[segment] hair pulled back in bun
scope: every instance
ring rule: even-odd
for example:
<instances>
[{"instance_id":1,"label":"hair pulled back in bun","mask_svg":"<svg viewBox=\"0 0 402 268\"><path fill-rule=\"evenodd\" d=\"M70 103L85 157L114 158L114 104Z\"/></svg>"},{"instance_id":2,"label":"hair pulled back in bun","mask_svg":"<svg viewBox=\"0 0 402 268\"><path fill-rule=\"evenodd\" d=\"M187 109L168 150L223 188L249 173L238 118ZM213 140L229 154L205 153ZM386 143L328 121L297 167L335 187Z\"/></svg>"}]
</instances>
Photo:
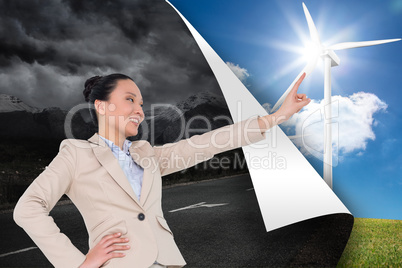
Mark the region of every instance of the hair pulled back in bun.
<instances>
[{"instance_id":1,"label":"hair pulled back in bun","mask_svg":"<svg viewBox=\"0 0 402 268\"><path fill-rule=\"evenodd\" d=\"M86 102L87 102L91 105L89 109L91 117L96 126L98 122L95 109L93 107L95 100L108 101L111 93L115 88L119 80L124 80L129 79L133 81L133 79L128 76L123 74L116 73L105 76L95 76L90 78L85 81L83 93Z\"/></svg>"},{"instance_id":2,"label":"hair pulled back in bun","mask_svg":"<svg viewBox=\"0 0 402 268\"><path fill-rule=\"evenodd\" d=\"M93 87L96 83L96 82L102 78L102 76L95 76L88 79L87 79L85 83L83 92L85 99L86 102L89 102L89 96L91 92Z\"/></svg>"}]
</instances>

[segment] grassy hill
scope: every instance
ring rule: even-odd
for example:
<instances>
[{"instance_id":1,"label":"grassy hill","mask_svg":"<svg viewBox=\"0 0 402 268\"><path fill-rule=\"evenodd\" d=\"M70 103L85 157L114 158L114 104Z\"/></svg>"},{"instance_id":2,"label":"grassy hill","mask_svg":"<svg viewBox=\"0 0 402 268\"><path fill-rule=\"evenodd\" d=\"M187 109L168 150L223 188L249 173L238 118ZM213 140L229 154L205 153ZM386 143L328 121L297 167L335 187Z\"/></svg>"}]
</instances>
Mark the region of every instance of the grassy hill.
<instances>
[{"instance_id":1,"label":"grassy hill","mask_svg":"<svg viewBox=\"0 0 402 268\"><path fill-rule=\"evenodd\" d=\"M353 229L347 245L339 262L337 267L402 267L402 221L398 220L371 219L363 218L355 218Z\"/></svg>"}]
</instances>

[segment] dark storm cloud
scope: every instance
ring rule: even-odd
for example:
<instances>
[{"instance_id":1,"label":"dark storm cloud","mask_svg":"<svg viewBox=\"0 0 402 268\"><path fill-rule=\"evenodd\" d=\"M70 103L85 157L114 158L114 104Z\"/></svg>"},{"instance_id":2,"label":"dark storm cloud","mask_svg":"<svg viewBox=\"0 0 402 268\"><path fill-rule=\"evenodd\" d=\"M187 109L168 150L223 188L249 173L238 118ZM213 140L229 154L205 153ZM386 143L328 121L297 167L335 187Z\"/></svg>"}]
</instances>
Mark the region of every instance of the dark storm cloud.
<instances>
[{"instance_id":1,"label":"dark storm cloud","mask_svg":"<svg viewBox=\"0 0 402 268\"><path fill-rule=\"evenodd\" d=\"M39 107L59 106L66 109L83 102L82 89L85 80L94 75L119 72L131 75L141 89L146 105L150 103L174 103L182 98L204 90L220 92L212 73L193 38L176 12L164 0L90 1L73 0L59 1L22 1L10 0L0 2L0 92L16 96L31 105Z\"/></svg>"}]
</instances>

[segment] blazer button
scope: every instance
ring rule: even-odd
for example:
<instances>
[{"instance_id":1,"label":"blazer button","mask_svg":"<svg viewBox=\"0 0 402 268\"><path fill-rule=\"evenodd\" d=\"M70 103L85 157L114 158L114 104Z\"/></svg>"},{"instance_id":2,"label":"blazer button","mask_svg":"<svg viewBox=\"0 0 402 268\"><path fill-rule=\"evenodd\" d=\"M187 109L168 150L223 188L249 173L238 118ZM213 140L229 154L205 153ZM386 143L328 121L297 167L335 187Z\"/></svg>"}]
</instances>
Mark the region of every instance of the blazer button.
<instances>
[{"instance_id":1,"label":"blazer button","mask_svg":"<svg viewBox=\"0 0 402 268\"><path fill-rule=\"evenodd\" d=\"M141 222L142 221L145 219L145 215L142 213L141 212L138 216L138 218Z\"/></svg>"}]
</instances>

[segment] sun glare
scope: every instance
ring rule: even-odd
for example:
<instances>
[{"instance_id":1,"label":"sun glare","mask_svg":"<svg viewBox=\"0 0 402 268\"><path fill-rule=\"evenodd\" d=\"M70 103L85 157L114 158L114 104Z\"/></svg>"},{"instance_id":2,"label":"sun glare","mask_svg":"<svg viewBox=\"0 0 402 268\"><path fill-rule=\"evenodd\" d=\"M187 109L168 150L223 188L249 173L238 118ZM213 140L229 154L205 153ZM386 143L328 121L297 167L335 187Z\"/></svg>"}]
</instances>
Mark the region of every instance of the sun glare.
<instances>
[{"instance_id":1,"label":"sun glare","mask_svg":"<svg viewBox=\"0 0 402 268\"><path fill-rule=\"evenodd\" d=\"M316 44L312 42L308 42L305 46L302 53L304 61L307 62L308 62L320 55L321 51L321 48Z\"/></svg>"},{"instance_id":2,"label":"sun glare","mask_svg":"<svg viewBox=\"0 0 402 268\"><path fill-rule=\"evenodd\" d=\"M296 74L306 69L310 74L304 83L304 88L309 91L311 89L312 96L316 98L323 98L322 90L323 86L324 63L322 55L322 49L334 44L357 38L357 35L361 20L347 25L343 28L336 27L333 23L325 25L325 21L320 18L319 14L313 14L313 19L317 18L316 25L323 47L316 43L312 42L309 32L308 24L301 10L298 16L288 13L287 9L283 9L283 16L292 28L281 31L287 35L282 39L269 40L267 43L271 48L284 51L294 55L293 58L287 56L287 62L277 66L270 79L276 81L285 77L290 80L293 77L286 77L290 74ZM338 74L333 77L331 82L333 91L338 93L342 91L336 77L342 75L340 67L332 70ZM336 51L342 62L348 62L348 53L344 52ZM293 40L290 40L289 33L293 33ZM318 57L315 67L312 62ZM334 33L331 35L326 35L327 32Z\"/></svg>"},{"instance_id":3,"label":"sun glare","mask_svg":"<svg viewBox=\"0 0 402 268\"><path fill-rule=\"evenodd\" d=\"M313 83L316 85L321 85L324 71L324 64L321 56L322 50L319 44L313 43L309 34L308 26L304 16L300 15L300 18L296 19L296 17L286 14L286 10L284 10L284 16L288 21L292 28L292 30L298 38L296 40L299 42L290 42L287 40L273 40L270 42L270 46L276 49L293 53L297 55L293 60L282 66L277 69L274 75L275 79L279 79L293 72L299 71L299 72L318 56L319 56L318 60L311 74L311 77L307 83ZM322 44L329 45L340 42L343 40L348 40L347 36L357 28L357 25L338 32L336 38L332 38L329 43L328 40L321 40ZM318 20L316 25L318 29L324 28L329 31L328 25L324 26L324 23ZM332 84L333 89L337 88L337 84L334 78ZM316 72L321 73L321 75L313 74ZM307 84L305 85L308 87L311 85ZM341 56L345 58L345 55Z\"/></svg>"}]
</instances>

